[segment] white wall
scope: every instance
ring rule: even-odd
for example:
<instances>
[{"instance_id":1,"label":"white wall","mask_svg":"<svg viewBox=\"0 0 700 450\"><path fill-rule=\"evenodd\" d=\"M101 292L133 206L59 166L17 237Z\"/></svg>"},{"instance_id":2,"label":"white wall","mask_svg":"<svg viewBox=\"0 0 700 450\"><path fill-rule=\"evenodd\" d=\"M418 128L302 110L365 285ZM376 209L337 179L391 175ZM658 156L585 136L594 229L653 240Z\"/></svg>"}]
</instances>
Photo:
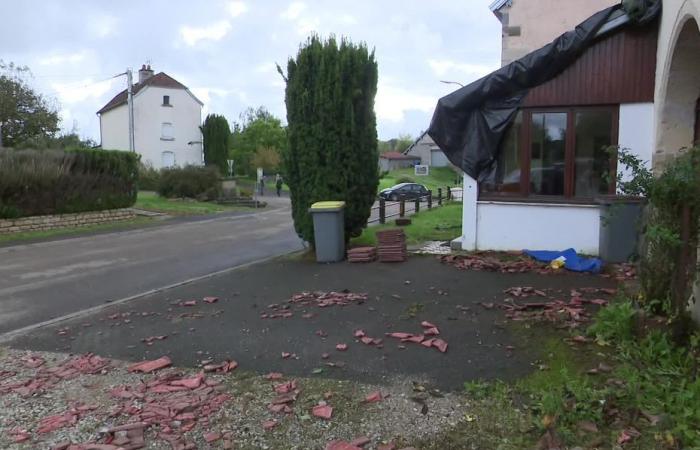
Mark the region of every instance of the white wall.
<instances>
[{"instance_id":1,"label":"white wall","mask_svg":"<svg viewBox=\"0 0 700 450\"><path fill-rule=\"evenodd\" d=\"M565 204L566 205L544 204L530 204L506 202L479 201L477 205L477 225L476 229L477 249L484 250L563 250L569 248L575 248L577 252L595 255L599 253L599 238L600 214L598 206Z\"/></svg>"},{"instance_id":2,"label":"white wall","mask_svg":"<svg viewBox=\"0 0 700 450\"><path fill-rule=\"evenodd\" d=\"M654 146L654 103L636 103L634 104L621 104L619 111L619 122L618 143L619 147L627 149L633 154L638 156L646 163L646 167L651 170ZM624 170L622 166L618 166L618 170L623 172L622 180L628 180L630 175L628 170Z\"/></svg>"},{"instance_id":3,"label":"white wall","mask_svg":"<svg viewBox=\"0 0 700 450\"><path fill-rule=\"evenodd\" d=\"M102 148L108 150L129 150L128 121L128 110L126 106L122 106L105 112L100 115L101 143Z\"/></svg>"},{"instance_id":4,"label":"white wall","mask_svg":"<svg viewBox=\"0 0 700 450\"><path fill-rule=\"evenodd\" d=\"M142 161L151 163L156 168L161 167L161 156L164 151L174 152L176 165L202 164L202 137L199 128L201 124L201 107L187 91L182 89L170 89L150 86L140 91L134 98L135 145L136 151L142 155ZM161 140L162 122L172 123L174 140ZM162 106L163 95L170 95L170 107ZM187 142L198 142L189 146Z\"/></svg>"},{"instance_id":5,"label":"white wall","mask_svg":"<svg viewBox=\"0 0 700 450\"><path fill-rule=\"evenodd\" d=\"M175 155L175 164L181 166L189 164L202 164L202 138L200 129L201 121L201 105L184 89L171 89L149 86L138 92L134 97L135 151L141 155L142 162L151 164L156 168L161 168L162 153L168 151ZM129 150L128 133L128 109L125 104L101 114L101 133L102 147L106 149ZM173 140L161 140L162 125L165 121L173 124ZM162 106L164 95L170 95L170 107ZM191 146L187 142L194 142Z\"/></svg>"}]
</instances>

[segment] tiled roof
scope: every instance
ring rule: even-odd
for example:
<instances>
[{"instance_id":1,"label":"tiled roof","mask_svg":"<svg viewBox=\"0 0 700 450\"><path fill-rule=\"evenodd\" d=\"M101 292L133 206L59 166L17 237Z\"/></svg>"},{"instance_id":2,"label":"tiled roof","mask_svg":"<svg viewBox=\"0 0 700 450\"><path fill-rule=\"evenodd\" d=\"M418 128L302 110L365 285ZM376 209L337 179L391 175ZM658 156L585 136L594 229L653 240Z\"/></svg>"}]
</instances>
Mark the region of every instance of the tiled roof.
<instances>
[{"instance_id":1,"label":"tiled roof","mask_svg":"<svg viewBox=\"0 0 700 450\"><path fill-rule=\"evenodd\" d=\"M382 158L392 160L413 160L420 159L420 157L416 156L409 155L405 155L399 152L387 152L380 154L380 158Z\"/></svg>"},{"instance_id":2,"label":"tiled roof","mask_svg":"<svg viewBox=\"0 0 700 450\"><path fill-rule=\"evenodd\" d=\"M158 74L152 76L143 82L134 84L133 87L133 94L136 95L139 91L147 86L161 87L175 89L182 89L187 90L187 87L163 72L159 72ZM97 114L101 114L122 105L127 103L127 90L125 89L119 93L97 112Z\"/></svg>"}]
</instances>

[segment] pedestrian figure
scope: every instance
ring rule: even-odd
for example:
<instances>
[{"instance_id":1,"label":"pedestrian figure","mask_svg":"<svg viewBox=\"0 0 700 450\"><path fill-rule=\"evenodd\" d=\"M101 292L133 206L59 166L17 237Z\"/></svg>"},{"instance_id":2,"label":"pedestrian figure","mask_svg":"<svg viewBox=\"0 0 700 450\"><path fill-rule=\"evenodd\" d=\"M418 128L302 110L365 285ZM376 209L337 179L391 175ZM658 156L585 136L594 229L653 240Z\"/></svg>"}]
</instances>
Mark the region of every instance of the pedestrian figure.
<instances>
[{"instance_id":1,"label":"pedestrian figure","mask_svg":"<svg viewBox=\"0 0 700 450\"><path fill-rule=\"evenodd\" d=\"M282 177L278 174L277 173L276 180L276 188L277 196L280 197L283 184L283 182Z\"/></svg>"}]
</instances>

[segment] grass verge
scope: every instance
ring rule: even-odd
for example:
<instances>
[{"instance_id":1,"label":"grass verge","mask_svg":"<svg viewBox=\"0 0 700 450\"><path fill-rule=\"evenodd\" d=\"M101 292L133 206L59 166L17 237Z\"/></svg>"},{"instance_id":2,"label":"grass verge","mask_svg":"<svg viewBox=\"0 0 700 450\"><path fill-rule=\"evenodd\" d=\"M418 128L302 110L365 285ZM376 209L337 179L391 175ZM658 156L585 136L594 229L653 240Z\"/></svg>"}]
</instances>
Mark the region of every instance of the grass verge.
<instances>
[{"instance_id":1,"label":"grass verge","mask_svg":"<svg viewBox=\"0 0 700 450\"><path fill-rule=\"evenodd\" d=\"M221 205L209 202L202 202L189 199L169 199L161 197L154 192L146 191L139 191L137 199L134 208L150 211L159 212L175 215L198 215L213 214L222 212L240 210L240 207Z\"/></svg>"},{"instance_id":2,"label":"grass verge","mask_svg":"<svg viewBox=\"0 0 700 450\"><path fill-rule=\"evenodd\" d=\"M0 235L0 244L17 243L25 241L41 240L60 237L80 235L96 232L128 230L128 229L137 228L152 222L153 219L145 217L137 217L133 219L110 223L79 227L73 227L59 228L51 230L14 233L5 235Z\"/></svg>"},{"instance_id":3,"label":"grass verge","mask_svg":"<svg viewBox=\"0 0 700 450\"><path fill-rule=\"evenodd\" d=\"M412 222L410 225L402 227L406 233L407 241L409 245L419 244L426 241L435 240L447 240L452 239L460 235L461 231L462 211L462 202L454 202L449 204L429 210L424 210L410 217ZM351 240L351 245L376 245L376 232L390 228L395 228L394 224L383 224L385 225L373 226L364 229L362 235Z\"/></svg>"}]
</instances>

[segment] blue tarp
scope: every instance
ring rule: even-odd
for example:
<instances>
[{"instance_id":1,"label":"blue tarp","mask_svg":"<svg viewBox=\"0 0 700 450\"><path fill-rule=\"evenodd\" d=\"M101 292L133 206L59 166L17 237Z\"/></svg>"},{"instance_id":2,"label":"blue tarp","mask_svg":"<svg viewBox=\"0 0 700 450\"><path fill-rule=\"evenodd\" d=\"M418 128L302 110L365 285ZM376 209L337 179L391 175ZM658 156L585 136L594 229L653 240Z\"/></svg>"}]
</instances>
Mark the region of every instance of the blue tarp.
<instances>
[{"instance_id":1,"label":"blue tarp","mask_svg":"<svg viewBox=\"0 0 700 450\"><path fill-rule=\"evenodd\" d=\"M602 267L602 260L595 258L584 258L579 256L573 248L570 248L563 251L540 251L524 250L524 253L537 260L543 262L549 262L562 256L565 258L565 263L564 267L569 270L577 272L584 272L599 273Z\"/></svg>"}]
</instances>

